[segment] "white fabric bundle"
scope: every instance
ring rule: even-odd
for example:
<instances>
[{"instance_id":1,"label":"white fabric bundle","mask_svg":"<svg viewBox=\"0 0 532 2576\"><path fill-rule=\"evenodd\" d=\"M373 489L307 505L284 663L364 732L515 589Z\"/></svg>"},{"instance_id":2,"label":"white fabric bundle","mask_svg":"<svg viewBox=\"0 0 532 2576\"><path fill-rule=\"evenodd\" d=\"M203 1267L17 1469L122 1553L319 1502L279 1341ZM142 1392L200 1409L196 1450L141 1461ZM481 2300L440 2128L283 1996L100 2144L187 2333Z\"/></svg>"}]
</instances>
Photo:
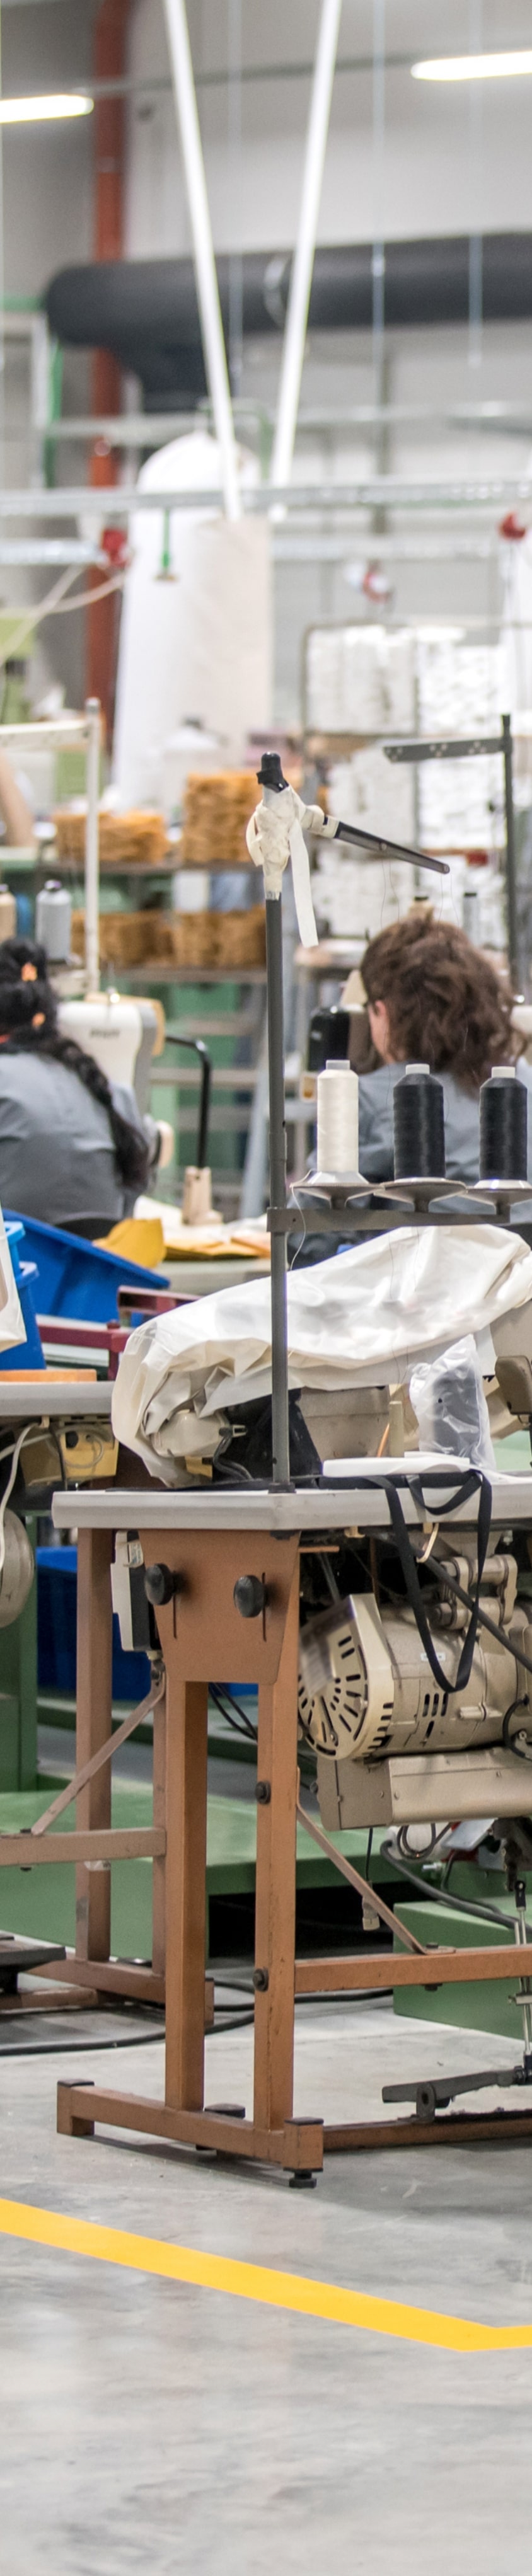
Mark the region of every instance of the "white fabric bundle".
<instances>
[{"instance_id":1,"label":"white fabric bundle","mask_svg":"<svg viewBox=\"0 0 532 2576\"><path fill-rule=\"evenodd\" d=\"M276 795L269 806L262 800L250 819L246 834L247 846L254 865L263 869L266 896L280 898L283 872L291 859L294 894L300 940L306 948L317 946L317 934L313 908L308 854L303 832L322 834L328 828L320 807L306 807L294 789L287 785ZM329 828L329 836L337 830L334 823Z\"/></svg>"},{"instance_id":2,"label":"white fabric bundle","mask_svg":"<svg viewBox=\"0 0 532 2576\"><path fill-rule=\"evenodd\" d=\"M288 1280L289 1384L294 1388L305 1386L333 1390L408 1380L415 1362L441 1351L465 1333L474 1332L483 1366L491 1372L494 1356L489 1330L504 1313L532 1299L532 1253L520 1237L489 1225L476 1227L473 1243L470 1227L404 1229L371 1240L321 1264L292 1274ZM225 1408L268 1393L271 1386L270 1280L264 1278L208 1296L140 1326L131 1336L121 1361L113 1395L112 1417L115 1434L169 1484L176 1482L177 1462L193 1454L212 1455L218 1443Z\"/></svg>"}]
</instances>

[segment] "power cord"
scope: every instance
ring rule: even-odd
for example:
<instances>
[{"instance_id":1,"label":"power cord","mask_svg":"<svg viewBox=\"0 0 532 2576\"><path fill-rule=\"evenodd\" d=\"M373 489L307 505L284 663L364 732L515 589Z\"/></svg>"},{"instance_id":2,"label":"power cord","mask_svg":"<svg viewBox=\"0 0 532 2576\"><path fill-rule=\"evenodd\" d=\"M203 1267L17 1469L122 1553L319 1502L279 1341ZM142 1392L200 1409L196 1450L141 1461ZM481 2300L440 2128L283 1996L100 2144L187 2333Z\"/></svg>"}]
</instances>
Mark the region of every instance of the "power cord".
<instances>
[{"instance_id":1,"label":"power cord","mask_svg":"<svg viewBox=\"0 0 532 2576\"><path fill-rule=\"evenodd\" d=\"M209 1695L218 1713L222 1716L233 1732L240 1734L257 1746L257 1730L245 1712L235 1700L229 1690L222 1691L220 1687L209 1684Z\"/></svg>"},{"instance_id":2,"label":"power cord","mask_svg":"<svg viewBox=\"0 0 532 2576\"><path fill-rule=\"evenodd\" d=\"M497 1907L449 1895L440 1887L433 1887L414 1870L409 1863L404 1863L399 1856L396 1846L389 1840L381 1844L381 1856L391 1861L400 1874L409 1879L412 1885L421 1891L423 1897L432 1896L436 1903L456 1912L457 1910L476 1919L492 1921L515 1934L515 1918L508 1917ZM527 1937L532 1938L532 1927L526 1923Z\"/></svg>"}]
</instances>

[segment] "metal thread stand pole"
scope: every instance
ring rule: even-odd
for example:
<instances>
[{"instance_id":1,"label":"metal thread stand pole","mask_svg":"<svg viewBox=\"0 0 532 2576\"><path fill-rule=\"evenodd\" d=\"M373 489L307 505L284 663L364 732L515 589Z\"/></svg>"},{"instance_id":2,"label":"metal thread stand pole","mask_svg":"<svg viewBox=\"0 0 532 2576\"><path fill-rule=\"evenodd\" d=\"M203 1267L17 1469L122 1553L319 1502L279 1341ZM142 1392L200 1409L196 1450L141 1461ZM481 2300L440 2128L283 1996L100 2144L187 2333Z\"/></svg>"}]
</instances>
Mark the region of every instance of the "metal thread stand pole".
<instances>
[{"instance_id":1,"label":"metal thread stand pole","mask_svg":"<svg viewBox=\"0 0 532 2576\"><path fill-rule=\"evenodd\" d=\"M519 937L518 933L515 824L513 794L513 751L511 718L510 714L503 714L502 719L506 845L506 886L507 932L510 977L515 984L519 978Z\"/></svg>"},{"instance_id":2,"label":"metal thread stand pole","mask_svg":"<svg viewBox=\"0 0 532 2576\"><path fill-rule=\"evenodd\" d=\"M284 1079L282 904L280 894L266 896L267 1021L268 1025L270 1192L272 1369L272 1417L273 1483L287 1486L290 1482L288 1390L288 1344L286 1278L286 1141Z\"/></svg>"},{"instance_id":3,"label":"metal thread stand pole","mask_svg":"<svg viewBox=\"0 0 532 2576\"><path fill-rule=\"evenodd\" d=\"M87 744L86 773L87 801L85 867L85 957L87 989L91 995L97 994L99 987L99 796L100 730L101 715L100 702L94 697L86 700Z\"/></svg>"}]
</instances>

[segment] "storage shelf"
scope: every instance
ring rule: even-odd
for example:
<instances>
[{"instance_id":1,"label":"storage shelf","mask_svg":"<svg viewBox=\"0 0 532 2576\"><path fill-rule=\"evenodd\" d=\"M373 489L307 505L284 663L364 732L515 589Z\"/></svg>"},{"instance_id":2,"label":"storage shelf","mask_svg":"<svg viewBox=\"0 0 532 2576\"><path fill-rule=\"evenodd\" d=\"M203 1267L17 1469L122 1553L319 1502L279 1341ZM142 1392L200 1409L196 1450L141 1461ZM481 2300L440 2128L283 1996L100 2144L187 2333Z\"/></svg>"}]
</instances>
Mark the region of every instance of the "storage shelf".
<instances>
[{"instance_id":1,"label":"storage shelf","mask_svg":"<svg viewBox=\"0 0 532 2576\"><path fill-rule=\"evenodd\" d=\"M169 1084L179 1090L196 1092L201 1087L202 1071L172 1064L161 1063L160 1059L151 1066L151 1086L165 1087ZM255 1067L214 1066L212 1070L213 1091L227 1090L250 1092L255 1090L260 1070ZM310 1116L314 1116L314 1108L311 1104Z\"/></svg>"},{"instance_id":2,"label":"storage shelf","mask_svg":"<svg viewBox=\"0 0 532 2576\"><path fill-rule=\"evenodd\" d=\"M204 985L211 986L243 983L266 986L266 967L253 967L231 966L215 967L166 965L155 961L142 967L127 968L121 965L112 969L113 984L126 982L142 989L153 986L181 985L186 986Z\"/></svg>"},{"instance_id":3,"label":"storage shelf","mask_svg":"<svg viewBox=\"0 0 532 2576\"><path fill-rule=\"evenodd\" d=\"M113 860L101 859L99 863L100 875L100 885L116 877L125 877L132 880L153 881L171 878L176 872L176 863L174 857L167 857L155 862L122 859ZM59 856L52 846L46 864L52 863L57 874L82 878L84 874L84 861L82 856L67 855Z\"/></svg>"}]
</instances>

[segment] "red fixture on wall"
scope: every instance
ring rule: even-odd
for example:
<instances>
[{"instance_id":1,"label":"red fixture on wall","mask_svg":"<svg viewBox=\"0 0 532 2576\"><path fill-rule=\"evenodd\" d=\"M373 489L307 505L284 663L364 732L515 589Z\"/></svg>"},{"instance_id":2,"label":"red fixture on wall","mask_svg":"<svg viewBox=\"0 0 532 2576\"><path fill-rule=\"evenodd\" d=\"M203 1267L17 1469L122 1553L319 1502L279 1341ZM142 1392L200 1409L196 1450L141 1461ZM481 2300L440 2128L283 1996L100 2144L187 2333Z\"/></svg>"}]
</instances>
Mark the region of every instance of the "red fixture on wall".
<instances>
[{"instance_id":1,"label":"red fixture on wall","mask_svg":"<svg viewBox=\"0 0 532 2576\"><path fill-rule=\"evenodd\" d=\"M96 98L93 121L95 186L94 191L94 256L98 261L121 259L124 247L124 188L126 123L124 98L112 96ZM89 609L87 619L87 694L100 698L110 734L113 717L119 594L112 594ZM100 0L95 20L93 67L95 81L118 79L125 72L128 22L132 0ZM92 409L96 415L110 416L121 411L121 369L109 350L96 350L92 363ZM90 460L89 478L92 487L107 487L118 479L117 453L104 438L98 438ZM93 573L94 586L101 581L101 573Z\"/></svg>"}]
</instances>

